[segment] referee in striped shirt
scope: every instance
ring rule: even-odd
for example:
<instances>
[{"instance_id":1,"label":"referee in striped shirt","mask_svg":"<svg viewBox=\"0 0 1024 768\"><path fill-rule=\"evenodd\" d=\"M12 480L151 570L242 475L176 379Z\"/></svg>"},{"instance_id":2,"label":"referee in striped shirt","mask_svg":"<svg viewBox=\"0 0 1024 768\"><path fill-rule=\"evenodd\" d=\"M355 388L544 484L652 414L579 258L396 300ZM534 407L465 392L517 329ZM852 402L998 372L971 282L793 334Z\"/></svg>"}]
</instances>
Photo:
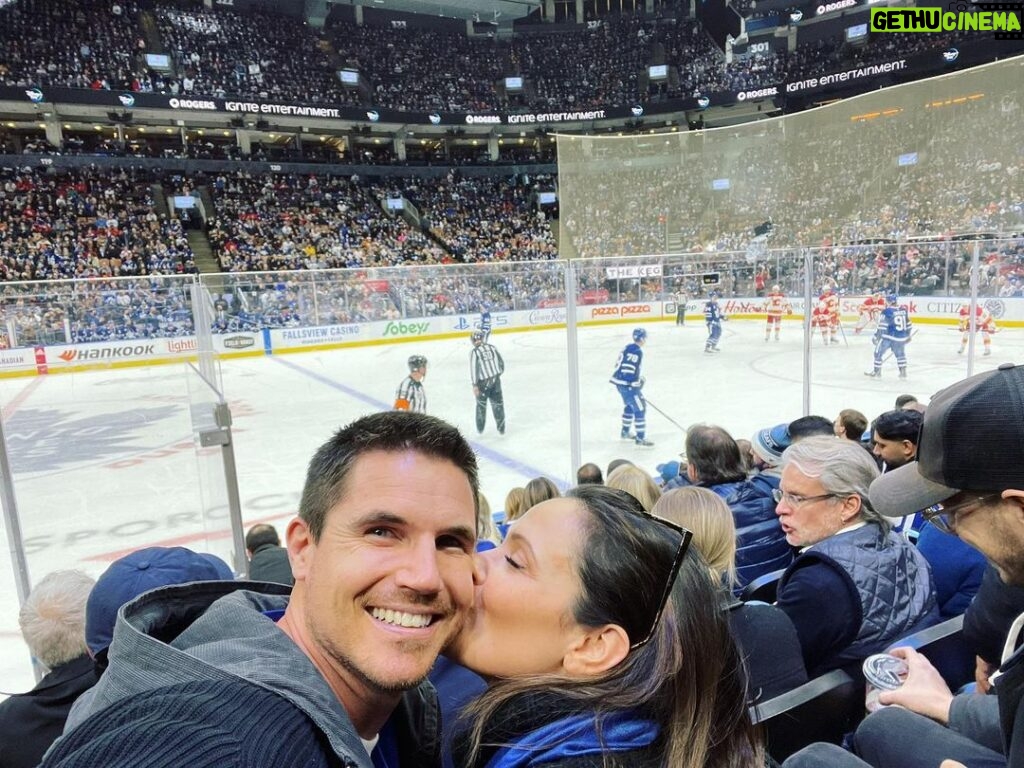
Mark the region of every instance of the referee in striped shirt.
<instances>
[{"instance_id":1,"label":"referee in striped shirt","mask_svg":"<svg viewBox=\"0 0 1024 768\"><path fill-rule=\"evenodd\" d=\"M400 384L396 394L394 409L426 414L426 398L425 391L421 383L427 372L427 358L421 355L414 355L409 357L408 362L410 373Z\"/></svg>"},{"instance_id":2,"label":"referee in striped shirt","mask_svg":"<svg viewBox=\"0 0 1024 768\"><path fill-rule=\"evenodd\" d=\"M473 347L470 357L470 373L473 392L476 399L476 426L478 433L482 433L486 423L487 403L489 399L498 432L504 434L506 425L502 390L500 378L504 371L504 362L496 347L484 341L484 334L480 331L474 331L471 336Z\"/></svg>"}]
</instances>

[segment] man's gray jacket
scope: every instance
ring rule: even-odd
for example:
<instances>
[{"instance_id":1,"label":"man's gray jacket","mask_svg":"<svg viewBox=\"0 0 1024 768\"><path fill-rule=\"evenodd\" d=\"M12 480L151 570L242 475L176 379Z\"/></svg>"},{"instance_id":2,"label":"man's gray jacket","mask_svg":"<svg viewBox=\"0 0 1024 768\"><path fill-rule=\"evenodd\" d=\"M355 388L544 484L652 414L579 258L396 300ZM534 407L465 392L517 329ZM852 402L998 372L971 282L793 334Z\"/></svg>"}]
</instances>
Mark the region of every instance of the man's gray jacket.
<instances>
[{"instance_id":1,"label":"man's gray jacket","mask_svg":"<svg viewBox=\"0 0 1024 768\"><path fill-rule=\"evenodd\" d=\"M290 588L275 584L217 581L172 586L150 591L129 602L119 611L109 652L109 665L88 701L70 719L63 739L74 738L74 731L90 716L128 698L192 683L220 683L251 686L283 699L312 722L332 751L331 760L350 768L372 768L371 760L344 708L312 662L273 621L287 605ZM439 763L440 719L435 693L429 683L407 692L389 722L400 746L402 765L433 766Z\"/></svg>"}]
</instances>

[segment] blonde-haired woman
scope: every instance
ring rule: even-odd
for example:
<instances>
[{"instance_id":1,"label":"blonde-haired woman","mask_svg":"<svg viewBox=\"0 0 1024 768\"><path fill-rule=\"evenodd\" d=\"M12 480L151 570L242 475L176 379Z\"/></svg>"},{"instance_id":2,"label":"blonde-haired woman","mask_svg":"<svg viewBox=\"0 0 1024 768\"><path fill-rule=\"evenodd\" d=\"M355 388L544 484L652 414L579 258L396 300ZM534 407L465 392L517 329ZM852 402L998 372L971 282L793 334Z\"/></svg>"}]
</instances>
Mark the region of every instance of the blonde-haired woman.
<instances>
[{"instance_id":1,"label":"blonde-haired woman","mask_svg":"<svg viewBox=\"0 0 1024 768\"><path fill-rule=\"evenodd\" d=\"M504 510L505 514L503 522L506 524L510 523L522 516L526 509L524 502L525 494L525 489L522 487L515 487L510 490L506 496L504 506Z\"/></svg>"},{"instance_id":2,"label":"blonde-haired woman","mask_svg":"<svg viewBox=\"0 0 1024 768\"><path fill-rule=\"evenodd\" d=\"M609 487L625 491L638 500L646 511L650 512L661 495L661 491L650 476L645 471L634 465L625 464L616 468L608 477L605 484Z\"/></svg>"},{"instance_id":3,"label":"blonde-haired woman","mask_svg":"<svg viewBox=\"0 0 1024 768\"><path fill-rule=\"evenodd\" d=\"M692 543L703 556L715 580L720 584L723 610L727 611L734 635L748 666L751 696L754 701L764 701L799 686L808 679L796 630L787 616L778 608L762 603L743 603L734 596L731 589L735 579L736 530L731 510L722 498L706 488L692 486L668 491L655 503L652 513L680 525L693 533Z\"/></svg>"},{"instance_id":4,"label":"blonde-haired woman","mask_svg":"<svg viewBox=\"0 0 1024 768\"><path fill-rule=\"evenodd\" d=\"M477 496L478 503L477 526L478 545L476 550L481 551L492 548L501 543L502 537L494 520L489 502L484 494L478 491Z\"/></svg>"},{"instance_id":5,"label":"blonde-haired woman","mask_svg":"<svg viewBox=\"0 0 1024 768\"><path fill-rule=\"evenodd\" d=\"M514 487L507 493L504 504L504 515L497 520L497 528L500 539L503 540L507 534L510 524L523 515L528 508L525 503L525 489L522 487Z\"/></svg>"},{"instance_id":6,"label":"blonde-haired woman","mask_svg":"<svg viewBox=\"0 0 1024 768\"><path fill-rule=\"evenodd\" d=\"M556 498L560 498L561 494L556 484L550 479L544 476L540 476L528 482L524 490L523 507L520 513L520 516L534 506L542 502Z\"/></svg>"}]
</instances>

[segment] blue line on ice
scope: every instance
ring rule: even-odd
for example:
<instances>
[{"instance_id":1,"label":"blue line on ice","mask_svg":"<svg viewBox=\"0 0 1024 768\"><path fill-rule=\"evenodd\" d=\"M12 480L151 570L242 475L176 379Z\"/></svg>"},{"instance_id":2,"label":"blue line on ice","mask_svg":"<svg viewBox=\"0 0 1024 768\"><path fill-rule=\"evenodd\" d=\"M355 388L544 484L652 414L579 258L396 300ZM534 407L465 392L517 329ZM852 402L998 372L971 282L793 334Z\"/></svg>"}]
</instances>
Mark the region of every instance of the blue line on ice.
<instances>
[{"instance_id":1,"label":"blue line on ice","mask_svg":"<svg viewBox=\"0 0 1024 768\"><path fill-rule=\"evenodd\" d=\"M479 457L503 466L518 473L529 480L543 475L551 478L563 491L572 485L564 479L552 476L550 472L536 468L484 445L475 442L466 437ZM272 356L274 361L340 392L378 410L388 410L391 405L357 390L340 383L324 375L295 364L279 356Z\"/></svg>"}]
</instances>

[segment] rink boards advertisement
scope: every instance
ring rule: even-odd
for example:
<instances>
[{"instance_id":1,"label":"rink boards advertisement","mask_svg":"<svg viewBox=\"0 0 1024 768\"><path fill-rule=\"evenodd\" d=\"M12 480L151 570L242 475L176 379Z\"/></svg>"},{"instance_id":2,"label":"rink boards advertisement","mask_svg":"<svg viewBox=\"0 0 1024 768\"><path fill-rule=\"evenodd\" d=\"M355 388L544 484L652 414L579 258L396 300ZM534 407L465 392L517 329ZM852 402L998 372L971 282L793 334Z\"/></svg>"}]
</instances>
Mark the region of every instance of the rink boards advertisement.
<instances>
[{"instance_id":1,"label":"rink boards advertisement","mask_svg":"<svg viewBox=\"0 0 1024 768\"><path fill-rule=\"evenodd\" d=\"M372 345L430 341L467 336L481 326L479 313L342 324L266 329L257 332L233 331L212 336L215 350L222 359L260 355L284 354ZM171 363L195 359L199 347L195 336L126 340L0 349L0 378ZM674 300L653 299L648 301L578 305L575 310L578 327L675 320L678 306ZM561 328L567 323L565 306L546 306L541 308L491 313L492 334ZM967 302L955 297L905 297L900 303L907 307L914 322L957 326L960 310ZM978 301L1002 327L1024 327L1024 298L985 298ZM719 303L724 315L740 321L764 318L764 299L756 297L720 298ZM856 322L864 296L841 297L840 306L844 322ZM692 299L686 302L686 316L699 322L703 316L704 299ZM803 298L790 298L792 313L784 318L794 323L803 319Z\"/></svg>"}]
</instances>

